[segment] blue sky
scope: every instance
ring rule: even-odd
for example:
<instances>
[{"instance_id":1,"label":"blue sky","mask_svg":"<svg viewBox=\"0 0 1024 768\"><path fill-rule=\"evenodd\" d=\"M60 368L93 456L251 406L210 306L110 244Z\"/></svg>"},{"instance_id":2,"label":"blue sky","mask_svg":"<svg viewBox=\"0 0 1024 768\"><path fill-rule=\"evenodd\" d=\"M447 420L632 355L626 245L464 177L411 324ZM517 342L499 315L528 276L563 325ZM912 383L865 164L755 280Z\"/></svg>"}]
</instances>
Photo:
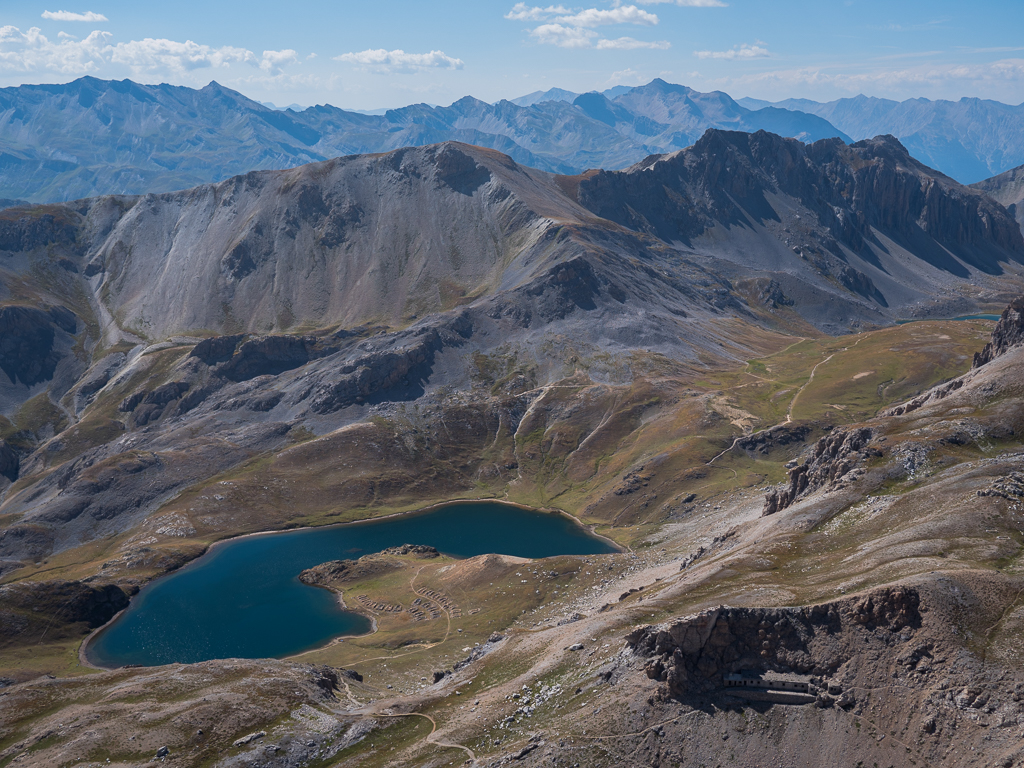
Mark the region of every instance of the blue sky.
<instances>
[{"instance_id":1,"label":"blue sky","mask_svg":"<svg viewBox=\"0 0 1024 768\"><path fill-rule=\"evenodd\" d=\"M546 4L426 0L365 3L251 0L245 4L190 0L160 3L98 2L76 5L22 2L0 13L0 85L67 81L83 76L202 86L214 79L255 99L282 104L330 103L343 108L370 109L420 102L447 104L467 94L490 102L552 87L581 91L644 83L657 77L703 90L724 90L735 97L832 99L859 93L896 99L982 97L1015 104L1024 103L1024 3L1020 0L835 0L661 0Z\"/></svg>"}]
</instances>

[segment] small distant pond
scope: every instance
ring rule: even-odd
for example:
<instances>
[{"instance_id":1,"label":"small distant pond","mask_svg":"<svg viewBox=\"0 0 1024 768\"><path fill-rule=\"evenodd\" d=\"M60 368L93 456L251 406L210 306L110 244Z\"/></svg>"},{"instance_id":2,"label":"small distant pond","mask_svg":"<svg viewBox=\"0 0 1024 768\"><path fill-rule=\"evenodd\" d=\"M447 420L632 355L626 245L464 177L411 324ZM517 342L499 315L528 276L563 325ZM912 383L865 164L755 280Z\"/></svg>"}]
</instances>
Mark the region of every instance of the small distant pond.
<instances>
[{"instance_id":1,"label":"small distant pond","mask_svg":"<svg viewBox=\"0 0 1024 768\"><path fill-rule=\"evenodd\" d=\"M955 321L978 320L998 321L1001 316L997 314L976 314L972 315L960 316L946 319ZM917 322L923 322L940 320L940 318L929 318L917 320L901 320L896 323L900 325Z\"/></svg>"},{"instance_id":2,"label":"small distant pond","mask_svg":"<svg viewBox=\"0 0 1024 768\"><path fill-rule=\"evenodd\" d=\"M92 639L85 652L90 662L103 667L197 662L211 659L284 657L318 647L337 636L369 633L372 624L365 616L340 609L336 595L325 589L307 586L297 579L300 571L330 560L352 559L405 543L431 545L444 554L462 558L491 553L533 558L572 554L600 554L616 551L610 543L591 534L567 516L540 512L494 502L452 503L432 510L382 520L245 537L219 544L198 560L142 589L122 615Z\"/></svg>"}]
</instances>

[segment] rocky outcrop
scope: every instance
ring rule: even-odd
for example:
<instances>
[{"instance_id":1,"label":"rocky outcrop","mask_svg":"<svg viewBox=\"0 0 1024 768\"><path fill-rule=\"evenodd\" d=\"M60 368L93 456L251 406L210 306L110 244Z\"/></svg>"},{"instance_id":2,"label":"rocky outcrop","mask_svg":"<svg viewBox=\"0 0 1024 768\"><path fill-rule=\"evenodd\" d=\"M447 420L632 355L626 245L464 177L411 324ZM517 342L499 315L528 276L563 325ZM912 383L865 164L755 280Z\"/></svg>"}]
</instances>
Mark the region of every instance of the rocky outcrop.
<instances>
[{"instance_id":1,"label":"rocky outcrop","mask_svg":"<svg viewBox=\"0 0 1024 768\"><path fill-rule=\"evenodd\" d=\"M735 443L737 447L752 454L755 452L765 455L777 448L804 443L810 433L810 427L804 426L796 426L778 425L771 428L740 439Z\"/></svg>"},{"instance_id":2,"label":"rocky outcrop","mask_svg":"<svg viewBox=\"0 0 1024 768\"><path fill-rule=\"evenodd\" d=\"M833 485L855 468L867 454L867 447L873 436L872 428L863 427L851 429L838 429L819 439L806 463L790 468L786 483L769 491L766 495L762 516L771 515L788 507L802 494ZM871 449L873 455L882 455L875 449Z\"/></svg>"},{"instance_id":3,"label":"rocky outcrop","mask_svg":"<svg viewBox=\"0 0 1024 768\"><path fill-rule=\"evenodd\" d=\"M51 527L30 523L19 522L0 530L0 572L23 565L22 560L38 560L51 552L55 541L55 533Z\"/></svg>"},{"instance_id":4,"label":"rocky outcrop","mask_svg":"<svg viewBox=\"0 0 1024 768\"><path fill-rule=\"evenodd\" d=\"M165 413L173 411L177 402L192 387L188 381L172 381L159 386L152 390L142 390L134 393L123 400L118 407L120 411L132 414L131 423L138 427L154 422L161 418Z\"/></svg>"},{"instance_id":5,"label":"rocky outcrop","mask_svg":"<svg viewBox=\"0 0 1024 768\"><path fill-rule=\"evenodd\" d=\"M758 293L758 299L764 306L776 309L786 306L793 306L795 302L792 298L787 296L784 292L782 287L775 279L762 279L757 281Z\"/></svg>"},{"instance_id":6,"label":"rocky outcrop","mask_svg":"<svg viewBox=\"0 0 1024 768\"><path fill-rule=\"evenodd\" d=\"M303 338L290 336L267 336L253 338L246 341L225 361L216 365L215 374L234 382L246 381L261 375L276 375L299 367L310 361L310 342Z\"/></svg>"},{"instance_id":7,"label":"rocky outcrop","mask_svg":"<svg viewBox=\"0 0 1024 768\"><path fill-rule=\"evenodd\" d=\"M97 392L99 392L124 365L128 357L122 352L117 352L105 356L91 367L78 386L75 395L75 404L76 412L80 413L94 398Z\"/></svg>"},{"instance_id":8,"label":"rocky outcrop","mask_svg":"<svg viewBox=\"0 0 1024 768\"><path fill-rule=\"evenodd\" d=\"M1013 300L1004 310L992 333L990 340L981 351L974 354L971 371L976 370L1024 343L1024 296ZM903 416L918 410L926 405L940 401L963 388L974 376L970 372L964 375L942 383L903 403L891 407L881 412L881 416Z\"/></svg>"},{"instance_id":9,"label":"rocky outcrop","mask_svg":"<svg viewBox=\"0 0 1024 768\"><path fill-rule=\"evenodd\" d=\"M351 405L365 402L387 390L401 386L409 386L427 380L436 354L446 347L460 345L472 334L472 323L467 313L448 318L436 324L418 328L398 337L389 349L375 350L345 362L332 372L330 380L323 381L314 389L310 401L310 408L314 413L325 414L334 412Z\"/></svg>"},{"instance_id":10,"label":"rocky outcrop","mask_svg":"<svg viewBox=\"0 0 1024 768\"><path fill-rule=\"evenodd\" d=\"M77 581L63 581L31 582L24 581L0 587L0 605L37 614L45 620L61 624L84 623L91 629L104 624L129 604L129 595L119 586L112 584L96 586ZM0 640L7 640L6 632L0 631Z\"/></svg>"},{"instance_id":11,"label":"rocky outcrop","mask_svg":"<svg viewBox=\"0 0 1024 768\"><path fill-rule=\"evenodd\" d=\"M847 265L841 267L835 275L840 284L852 292L874 301L883 306L887 306L887 302L870 277L858 270Z\"/></svg>"},{"instance_id":12,"label":"rocky outcrop","mask_svg":"<svg viewBox=\"0 0 1024 768\"><path fill-rule=\"evenodd\" d=\"M1004 310L992 333L992 337L981 352L975 353L973 360L972 368L976 369L998 357L1011 348L1024 343L1024 297L1017 297Z\"/></svg>"},{"instance_id":13,"label":"rocky outcrop","mask_svg":"<svg viewBox=\"0 0 1024 768\"><path fill-rule=\"evenodd\" d=\"M422 557L430 558L439 557L440 553L436 548L425 545L418 545L405 544L398 546L389 548L382 550L380 554L384 555L403 556L412 554Z\"/></svg>"},{"instance_id":14,"label":"rocky outcrop","mask_svg":"<svg viewBox=\"0 0 1024 768\"><path fill-rule=\"evenodd\" d=\"M21 383L28 386L53 378L55 369L61 358L54 344L57 327L75 329L74 315L67 319L65 310L54 315L39 308L15 305L0 308L0 368L13 383Z\"/></svg>"},{"instance_id":15,"label":"rocky outcrop","mask_svg":"<svg viewBox=\"0 0 1024 768\"><path fill-rule=\"evenodd\" d=\"M432 546L403 544L399 546L386 549L380 552L362 556L356 560L339 560L326 562L301 572L298 579L307 585L326 587L335 584L379 575L402 568L400 563L389 558L411 554L424 558L434 558L439 556L439 552Z\"/></svg>"},{"instance_id":16,"label":"rocky outcrop","mask_svg":"<svg viewBox=\"0 0 1024 768\"><path fill-rule=\"evenodd\" d=\"M236 334L238 335L218 336L205 339L196 345L190 354L191 357L196 357L211 366L229 360L235 352L240 342L245 338L244 334Z\"/></svg>"},{"instance_id":17,"label":"rocky outcrop","mask_svg":"<svg viewBox=\"0 0 1024 768\"><path fill-rule=\"evenodd\" d=\"M16 252L30 251L50 245L68 245L76 243L77 235L78 216L64 206L53 205L28 208L11 208L3 211L0 215L0 251Z\"/></svg>"},{"instance_id":18,"label":"rocky outcrop","mask_svg":"<svg viewBox=\"0 0 1024 768\"><path fill-rule=\"evenodd\" d=\"M179 398L190 388L190 383L183 381L173 381L159 386L147 394L142 401L142 405L152 405L163 406Z\"/></svg>"},{"instance_id":19,"label":"rocky outcrop","mask_svg":"<svg viewBox=\"0 0 1024 768\"><path fill-rule=\"evenodd\" d=\"M0 440L0 475L13 482L18 478L20 459L18 454L5 440Z\"/></svg>"},{"instance_id":20,"label":"rocky outcrop","mask_svg":"<svg viewBox=\"0 0 1024 768\"><path fill-rule=\"evenodd\" d=\"M1024 227L1024 166L1019 166L994 177L972 184L973 188L983 191L1006 208L1010 214L1015 216L1018 222Z\"/></svg>"},{"instance_id":21,"label":"rocky outcrop","mask_svg":"<svg viewBox=\"0 0 1024 768\"><path fill-rule=\"evenodd\" d=\"M829 677L863 645L863 634L880 634L884 639L896 636L905 628L918 628L921 622L919 593L913 588L897 586L826 604L794 608L715 608L665 624L640 627L627 636L627 644L635 654L646 660L645 669L650 678L667 683L668 691L673 697L682 698L706 693L720 686L725 674L751 669Z\"/></svg>"},{"instance_id":22,"label":"rocky outcrop","mask_svg":"<svg viewBox=\"0 0 1024 768\"><path fill-rule=\"evenodd\" d=\"M902 416L913 412L928 403L940 400L957 391L965 385L965 377L959 377L952 380L936 386L924 393L906 402L882 411L880 415L885 416Z\"/></svg>"}]
</instances>

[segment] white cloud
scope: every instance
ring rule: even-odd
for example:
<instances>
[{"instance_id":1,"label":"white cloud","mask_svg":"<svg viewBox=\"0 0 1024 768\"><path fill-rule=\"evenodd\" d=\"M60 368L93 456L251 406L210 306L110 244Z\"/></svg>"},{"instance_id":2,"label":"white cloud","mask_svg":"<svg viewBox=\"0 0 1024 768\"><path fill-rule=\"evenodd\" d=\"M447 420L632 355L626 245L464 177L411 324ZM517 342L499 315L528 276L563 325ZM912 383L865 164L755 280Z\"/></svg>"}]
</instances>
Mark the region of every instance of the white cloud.
<instances>
[{"instance_id":1,"label":"white cloud","mask_svg":"<svg viewBox=\"0 0 1024 768\"><path fill-rule=\"evenodd\" d=\"M50 11L46 10L41 14L42 18L55 21L80 22L107 22L108 18L104 15L92 12L79 13L67 11Z\"/></svg>"},{"instance_id":2,"label":"white cloud","mask_svg":"<svg viewBox=\"0 0 1024 768\"><path fill-rule=\"evenodd\" d=\"M538 43L573 49L622 50L649 49L667 49L671 45L666 41L645 42L631 37L606 38L599 35L593 28L600 26L629 24L641 26L656 26L659 22L658 17L633 5L616 5L610 9L589 8L572 12L561 6L536 7L520 2L504 17L511 20L545 21L528 32Z\"/></svg>"},{"instance_id":3,"label":"white cloud","mask_svg":"<svg viewBox=\"0 0 1024 768\"><path fill-rule=\"evenodd\" d=\"M334 57L334 60L359 65L378 72L388 72L409 73L432 68L461 69L465 66L461 59L450 57L438 49L422 54L407 53L399 49L388 51L384 49L369 49L364 51L347 53Z\"/></svg>"},{"instance_id":4,"label":"white cloud","mask_svg":"<svg viewBox=\"0 0 1024 768\"><path fill-rule=\"evenodd\" d=\"M67 75L81 75L94 73L111 66L128 69L133 77L156 76L180 76L201 69L224 69L236 64L244 64L272 74L280 72L282 67L297 61L296 51L264 51L262 58L247 49L228 46L214 47L189 41L181 42L165 39L146 39L112 43L112 33L95 30L82 40L61 33L57 42L52 41L34 27L25 32L13 26L0 27L0 71L31 73L51 72Z\"/></svg>"},{"instance_id":5,"label":"white cloud","mask_svg":"<svg viewBox=\"0 0 1024 768\"><path fill-rule=\"evenodd\" d=\"M646 49L665 50L671 47L669 41L640 41L630 37L622 37L615 39L602 39L597 41L596 49L612 49L623 50Z\"/></svg>"},{"instance_id":6,"label":"white cloud","mask_svg":"<svg viewBox=\"0 0 1024 768\"><path fill-rule=\"evenodd\" d=\"M766 58L771 56L770 52L761 45L752 45L744 44L725 51L695 51L694 54L697 58L704 59L744 60L758 58Z\"/></svg>"},{"instance_id":7,"label":"white cloud","mask_svg":"<svg viewBox=\"0 0 1024 768\"><path fill-rule=\"evenodd\" d=\"M643 5L668 4L673 4L682 7L727 7L727 3L717 0L634 0Z\"/></svg>"},{"instance_id":8,"label":"white cloud","mask_svg":"<svg viewBox=\"0 0 1024 768\"><path fill-rule=\"evenodd\" d=\"M518 2L509 13L504 16L505 19L519 21L540 21L558 15L563 15L570 14L572 10L561 6L550 6L546 8L536 7L532 7L523 2Z\"/></svg>"},{"instance_id":9,"label":"white cloud","mask_svg":"<svg viewBox=\"0 0 1024 768\"><path fill-rule=\"evenodd\" d=\"M157 39L147 38L142 40L119 43L111 49L111 62L128 66L136 73L152 71L167 71L177 73L203 68L222 68L234 63L256 63L256 56L246 49L227 46L215 48L190 41L180 42L167 39Z\"/></svg>"},{"instance_id":10,"label":"white cloud","mask_svg":"<svg viewBox=\"0 0 1024 768\"><path fill-rule=\"evenodd\" d=\"M262 70L275 73L280 72L284 65L298 62L298 56L297 52L291 49L285 49L280 51L265 50L259 65Z\"/></svg>"},{"instance_id":11,"label":"white cloud","mask_svg":"<svg viewBox=\"0 0 1024 768\"><path fill-rule=\"evenodd\" d=\"M259 62L254 53L245 49L228 46L217 48L189 41L181 42L164 39L145 38L141 40L115 44L109 48L110 62L128 67L137 75L149 72L167 72L179 75L192 70L208 68L225 68L234 63L248 63L258 66Z\"/></svg>"},{"instance_id":12,"label":"white cloud","mask_svg":"<svg viewBox=\"0 0 1024 768\"><path fill-rule=\"evenodd\" d=\"M531 30L530 34L541 44L548 44L566 48L588 48L592 46L592 38L597 37L597 33L592 30L579 27L571 27L553 23L541 25Z\"/></svg>"},{"instance_id":13,"label":"white cloud","mask_svg":"<svg viewBox=\"0 0 1024 768\"><path fill-rule=\"evenodd\" d=\"M104 52L111 33L95 31L81 41L65 38L58 43L52 42L42 34L40 28L34 27L23 33L16 26L0 26L0 70L26 73L43 71L69 75L83 75L97 70L104 62Z\"/></svg>"},{"instance_id":14,"label":"white cloud","mask_svg":"<svg viewBox=\"0 0 1024 768\"><path fill-rule=\"evenodd\" d=\"M610 10L602 10L593 8L584 10L572 15L558 17L556 21L562 24L577 27L591 27L614 24L629 24L653 26L658 24L659 20L656 15L642 10L633 5L616 7Z\"/></svg>"}]
</instances>

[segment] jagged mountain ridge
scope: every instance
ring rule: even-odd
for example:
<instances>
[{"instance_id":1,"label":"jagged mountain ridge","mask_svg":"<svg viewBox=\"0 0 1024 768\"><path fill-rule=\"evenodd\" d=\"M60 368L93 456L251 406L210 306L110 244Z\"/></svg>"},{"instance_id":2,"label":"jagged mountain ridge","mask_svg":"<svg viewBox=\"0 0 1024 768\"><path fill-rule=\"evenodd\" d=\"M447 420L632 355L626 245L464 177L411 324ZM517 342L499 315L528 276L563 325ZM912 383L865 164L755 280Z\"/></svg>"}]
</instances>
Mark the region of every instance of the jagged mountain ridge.
<instances>
[{"instance_id":1,"label":"jagged mountain ridge","mask_svg":"<svg viewBox=\"0 0 1024 768\"><path fill-rule=\"evenodd\" d=\"M690 151L650 158L622 173L592 173L580 182L577 196L590 210L623 225L731 262L737 277L752 266L793 274L800 260L812 263L819 272L833 276L842 286L884 307L892 301L908 302L923 280L939 284L944 276L965 278L973 270L994 274L1002 272L1001 262L1018 249L1018 231L1001 207L914 160L894 137L880 137L848 146L835 139L806 145L762 132L752 134L709 132ZM743 228L758 236L761 248L735 233ZM918 258L909 264L893 258L898 252L913 253Z\"/></svg>"},{"instance_id":2,"label":"jagged mountain ridge","mask_svg":"<svg viewBox=\"0 0 1024 768\"><path fill-rule=\"evenodd\" d=\"M956 101L915 98L900 102L859 95L823 103L802 99L790 99L774 103L756 99L742 98L737 102L750 109L779 108L818 115L859 141L881 134L893 134L904 144L915 158L966 184L976 182L1024 163L1024 104L1013 106L990 100L966 97Z\"/></svg>"},{"instance_id":3,"label":"jagged mountain ridge","mask_svg":"<svg viewBox=\"0 0 1024 768\"><path fill-rule=\"evenodd\" d=\"M215 83L198 90L167 85L149 86L127 81L111 82L85 77L65 85L42 85L0 89L0 195L40 202L68 200L100 194L163 192L220 180L252 170L285 168L343 155L379 152L452 140L494 148L527 165L554 172L572 173L593 167L622 168L652 153L684 148L711 127L747 130L767 129L810 140L842 134L824 120L811 114L751 112L722 94L703 94L658 80L617 97L632 95L633 101L616 105L617 118L609 123L606 106L591 103L601 94L579 96L585 106L549 100L523 107L507 100L491 105L468 96L444 108L418 104L372 116L324 105L298 112L274 110Z\"/></svg>"}]
</instances>

